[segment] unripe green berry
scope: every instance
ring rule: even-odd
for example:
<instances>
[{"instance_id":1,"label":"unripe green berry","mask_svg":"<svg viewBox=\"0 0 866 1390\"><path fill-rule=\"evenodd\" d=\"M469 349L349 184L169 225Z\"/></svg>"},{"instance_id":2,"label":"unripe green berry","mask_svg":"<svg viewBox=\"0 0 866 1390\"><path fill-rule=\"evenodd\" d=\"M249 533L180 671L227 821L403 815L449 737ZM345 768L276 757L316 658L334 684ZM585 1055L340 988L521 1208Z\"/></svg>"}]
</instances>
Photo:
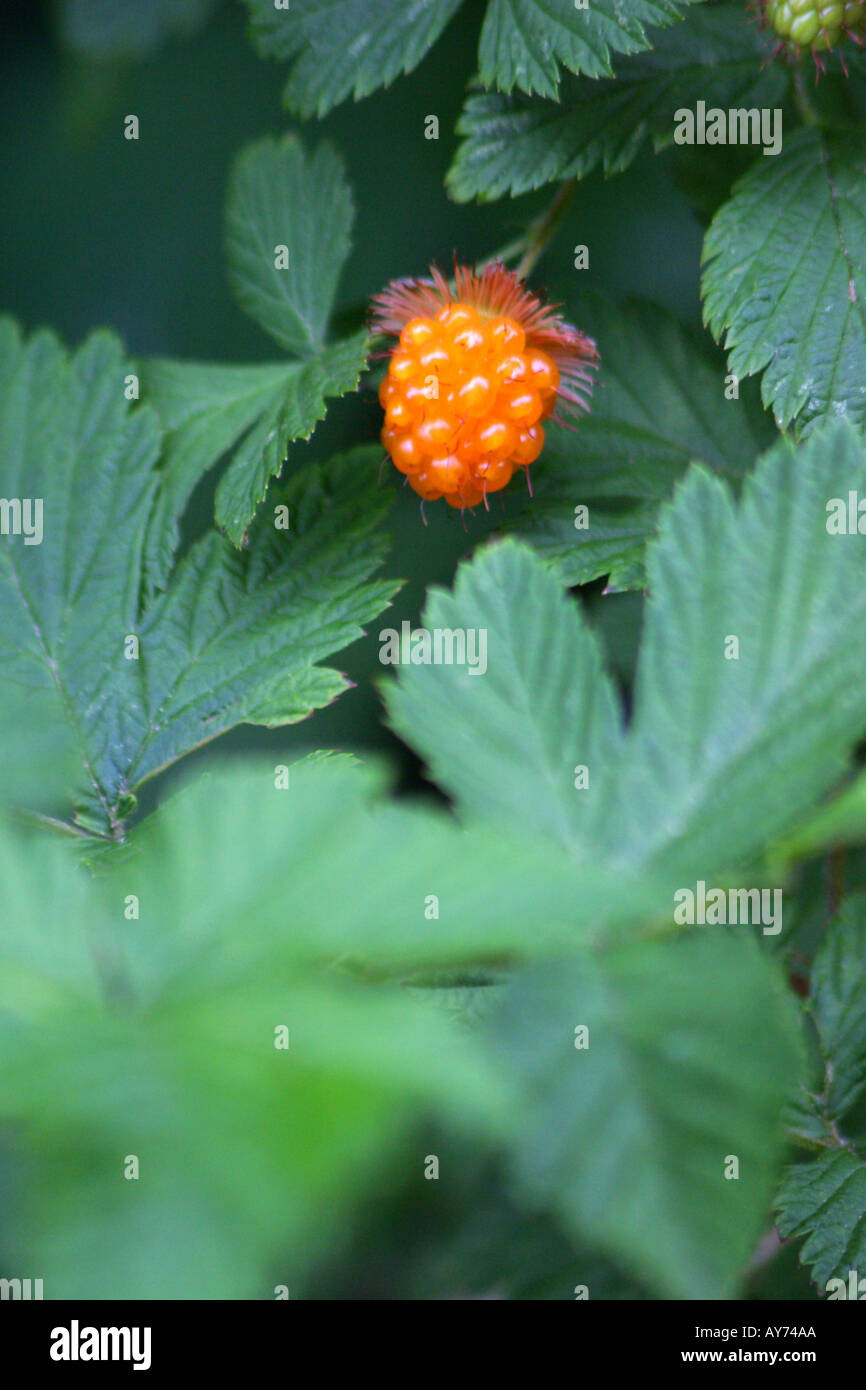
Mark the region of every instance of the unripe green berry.
<instances>
[{"instance_id":1,"label":"unripe green berry","mask_svg":"<svg viewBox=\"0 0 866 1390\"><path fill-rule=\"evenodd\" d=\"M866 35L866 3L854 2L819 3L814 0L766 0L766 17L772 29L783 39L801 49L810 49L814 52L828 51L840 43L849 32Z\"/></svg>"}]
</instances>

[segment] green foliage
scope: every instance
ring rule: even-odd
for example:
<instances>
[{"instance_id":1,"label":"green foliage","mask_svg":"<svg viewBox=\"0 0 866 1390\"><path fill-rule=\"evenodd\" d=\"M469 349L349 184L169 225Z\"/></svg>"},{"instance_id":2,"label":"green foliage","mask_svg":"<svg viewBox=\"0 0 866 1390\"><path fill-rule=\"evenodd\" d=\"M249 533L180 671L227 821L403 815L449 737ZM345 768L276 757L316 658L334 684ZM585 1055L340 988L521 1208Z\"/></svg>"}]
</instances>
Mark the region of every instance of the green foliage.
<instances>
[{"instance_id":1,"label":"green foliage","mask_svg":"<svg viewBox=\"0 0 866 1390\"><path fill-rule=\"evenodd\" d=\"M698 868L723 853L737 864L753 856L759 843L779 833L841 777L866 715L856 674L866 655L859 645L865 557L856 539L828 534L826 502L853 487L866 488L866 455L861 437L841 422L827 427L798 450L785 441L778 443L746 481L740 506L734 508L728 489L700 469L691 470L662 523L659 542L647 565L650 591L636 683L634 721L611 811L619 829L621 858L666 855L668 844ZM724 659L727 636L738 637L739 659Z\"/></svg>"},{"instance_id":2,"label":"green foliage","mask_svg":"<svg viewBox=\"0 0 866 1390\"><path fill-rule=\"evenodd\" d=\"M366 360L367 338L363 333L326 348L310 361L254 366L227 366L153 359L142 365L142 380L145 396L157 409L167 434L162 465L163 487L148 530L148 577L152 587L164 587L177 536L177 520L198 478L221 456L231 452L231 461L217 488L215 513L217 523L236 547L243 544L249 524L265 495L271 478L281 472L291 442L308 438L326 413L326 400L356 388Z\"/></svg>"},{"instance_id":3,"label":"green foliage","mask_svg":"<svg viewBox=\"0 0 866 1390\"><path fill-rule=\"evenodd\" d=\"M866 944L866 898L862 893L849 898L830 927L812 968L810 997L803 1009L816 1045L815 1077L794 1114L795 1136L808 1146L824 1146L824 1152L789 1167L777 1200L780 1233L787 1238L805 1237L800 1259L811 1268L814 1281L822 1289L831 1278L847 1280L850 1269L861 1270L866 1252L866 1169L858 1105L866 1088L866 1004L862 983ZM850 1124L854 1130L855 1144L843 1137Z\"/></svg>"},{"instance_id":4,"label":"green foliage","mask_svg":"<svg viewBox=\"0 0 866 1390\"><path fill-rule=\"evenodd\" d=\"M416 67L460 5L462 0L417 0L409 6L399 0L378 0L374 7L361 0L296 0L290 5L277 7L271 0L244 0L251 13L253 39L263 56L294 62L284 93L285 105L302 116L322 115L352 94L358 100ZM667 26L682 18L685 8L699 0L639 0L624 7L615 0L596 0L584 10L562 6L555 13L540 0L489 0L479 42L480 80L509 92L514 86L555 98L561 66L594 78L612 73L611 53L633 53L650 47L649 26Z\"/></svg>"},{"instance_id":5,"label":"green foliage","mask_svg":"<svg viewBox=\"0 0 866 1390\"><path fill-rule=\"evenodd\" d=\"M305 358L321 350L339 273L349 250L353 208L341 161L331 148L324 144L308 159L296 137L290 134L277 143L269 138L246 148L236 162L229 189L227 217L227 254L230 280L239 303L286 351ZM275 251L285 245L288 263L284 269L275 264Z\"/></svg>"},{"instance_id":6,"label":"green foliage","mask_svg":"<svg viewBox=\"0 0 866 1390\"><path fill-rule=\"evenodd\" d=\"M78 351L0 318L0 1046L0 1278L38 1270L50 1298L413 1297L639 1298L821 1297L866 1261L866 521L865 56L814 84L805 67L779 61L741 2L514 0L247 0L244 7L66 0L55 11L65 59L0 85L25 137L0 165L13 234L0 276L20 322L60 321ZM383 454L366 316L371 295L453 254L458 263L502 259L600 348L592 410L569 431L550 418L531 480L465 514L401 504L394 553L384 525L398 478ZM298 117L321 116L411 74L443 36L424 73L361 110L333 111L324 141L272 128L279 94ZM749 121L691 145L682 116L782 111L783 149L774 155ZM218 285L219 211L209 171L226 167L225 289L272 345L234 361L237 313ZM231 764L203 749L171 797L159 772L231 730ZM693 887L700 902L737 890L741 916L680 912ZM121 301L132 364L112 332L89 330ZM433 662L410 632L422 605ZM290 732L357 682L353 698ZM384 719L372 687L389 660ZM411 580L385 629L398 572ZM346 669L324 664L359 638ZM160 182L177 146L178 184Z\"/></svg>"},{"instance_id":7,"label":"green foliage","mask_svg":"<svg viewBox=\"0 0 866 1390\"><path fill-rule=\"evenodd\" d=\"M470 95L456 130L463 138L448 180L451 193L460 200L517 195L557 179L583 178L600 165L606 174L622 173L635 159L648 139L658 151L674 139L676 111L704 100L708 106L776 106L785 81L778 67L761 68L769 50L761 34L743 24L742 5L728 5L696 10L667 34L657 36L653 51L634 55L618 64L615 79L609 66L573 66L587 76L565 78L560 89L537 80L534 86L540 98L489 92ZM576 11L572 24L587 24L586 14ZM601 20L601 7L593 2L588 12ZM528 92L534 88L523 81L518 84Z\"/></svg>"},{"instance_id":8,"label":"green foliage","mask_svg":"<svg viewBox=\"0 0 866 1390\"><path fill-rule=\"evenodd\" d=\"M720 389L720 362L707 346L655 305L635 303L619 310L599 297L586 296L574 316L604 348L591 415L581 423L578 435L553 427L548 430L548 443L533 475L533 494L508 521L508 530L531 543L539 554L553 565L567 585L582 584L607 575L609 592L646 585L643 558L646 543L657 527L659 509L693 460L732 480L744 476L772 432L768 422L749 394L729 399L730 391ZM576 506L588 506L588 525L577 527Z\"/></svg>"},{"instance_id":9,"label":"green foliage","mask_svg":"<svg viewBox=\"0 0 866 1390\"><path fill-rule=\"evenodd\" d=\"M275 432L269 444L269 463L273 466L277 436L275 424L281 410L288 382L302 370L301 365L278 363L250 366L190 363L163 358L142 362L140 372L143 396L157 409L164 435L161 465L162 485L152 513L145 544L145 578L150 591L165 587L179 538L179 521L189 497L202 475L223 455L235 449L232 465L243 474L257 473L264 450L260 430L265 424Z\"/></svg>"},{"instance_id":10,"label":"green foliage","mask_svg":"<svg viewBox=\"0 0 866 1390\"><path fill-rule=\"evenodd\" d=\"M423 753L437 782L451 793L466 812L503 821L513 829L547 835L588 858L598 820L599 781L617 758L622 737L619 704L602 667L598 645L574 606L529 549L508 541L488 549L459 571L454 593L431 590L424 616L427 629L449 630L476 627L487 634L487 670L480 676L459 665L405 667L398 684L388 689L388 708L397 731ZM577 793L573 782L577 763L590 767L589 792Z\"/></svg>"},{"instance_id":11,"label":"green foliage","mask_svg":"<svg viewBox=\"0 0 866 1390\"><path fill-rule=\"evenodd\" d=\"M362 986L345 971L321 968L340 948L305 929L304 879L327 880L341 910L332 923L344 946L363 942L369 923L350 877L332 861L339 820L364 830L370 779L341 762L293 768L291 792L275 790L271 767L244 768L200 780L156 815L133 850L94 882L56 845L1 828L0 847L5 906L0 936L0 1039L5 1063L0 1088L0 1121L28 1181L27 1196L7 1214L3 1241L9 1258L45 1271L47 1298L271 1298L273 1283L287 1284L293 1297L317 1256L335 1239L352 1203L394 1165L397 1148L419 1106L447 1115L478 1133L496 1132L505 1124L508 1086L469 1036L392 985ZM423 898L398 899L389 929L399 954L402 920L423 920ZM389 848L376 841L383 879L401 871L402 843L396 837ZM470 843L457 861L465 879L472 873ZM202 880L203 851L210 859L213 897ZM124 920L133 892L139 895L140 918ZM129 1154L138 1159L138 1179L124 1181ZM427 923L432 952L438 951L438 923ZM502 907L490 903L487 917L500 923ZM238 920L256 924L238 936Z\"/></svg>"},{"instance_id":12,"label":"green foliage","mask_svg":"<svg viewBox=\"0 0 866 1390\"><path fill-rule=\"evenodd\" d=\"M600 872L581 884L579 902L571 861L539 837L503 836L499 828L478 824L462 831L449 816L386 798L387 781L373 769L360 769L345 758L322 758L289 767L287 788L277 786L276 768L264 766L244 779L240 773L213 788L200 790L197 784L161 807L124 856L118 878L154 904L167 921L179 915L188 926L189 970L197 976L233 969L238 900L254 904L256 931L244 948L248 957L283 947L296 959L341 961L382 975L494 964L508 957L521 958L576 944L589 918L637 910L634 889L622 893ZM213 863L208 892L203 894L196 867L206 858ZM435 877L439 918L425 916L426 898ZM490 881L498 882L512 905L504 918L500 899L489 892ZM149 881L152 864L162 865L163 887ZM235 847L239 835L248 848L239 856ZM203 933L208 941L206 955L196 942ZM144 861L136 868L137 847Z\"/></svg>"},{"instance_id":13,"label":"green foliage","mask_svg":"<svg viewBox=\"0 0 866 1390\"><path fill-rule=\"evenodd\" d=\"M508 541L481 554L464 571L453 597L432 591L425 616L428 628L486 627L490 674L477 681L458 666L407 667L387 698L394 725L427 759L435 777L469 810L556 835L594 862L600 854L625 874L650 864L684 875L702 875L756 860L769 841L791 826L842 774L853 746L866 726L866 701L857 674L864 660L864 556L855 539L827 533L826 499L866 485L866 450L852 428L837 423L797 449L784 442L776 446L747 481L738 507L723 483L698 467L691 469L665 514L647 562L650 592L635 684L635 713L625 739L614 734L613 699L577 610L563 609L557 581L529 552ZM574 792L575 765L588 768L589 788ZM730 635L738 639L738 657L725 659Z\"/></svg>"},{"instance_id":14,"label":"green foliage","mask_svg":"<svg viewBox=\"0 0 866 1390\"><path fill-rule=\"evenodd\" d=\"M859 979L860 968L866 956L866 898L852 897L847 902L831 928L814 963L811 979L810 1013L815 1025L824 1066L823 1113L833 1122L842 1120L866 1088L866 1005Z\"/></svg>"},{"instance_id":15,"label":"green foliage","mask_svg":"<svg viewBox=\"0 0 866 1390\"><path fill-rule=\"evenodd\" d=\"M252 34L259 51L266 57L294 61L284 94L285 105L302 116L322 115L352 94L357 100L415 68L461 4L461 0L416 0L408 6L404 0L377 0L374 6L366 0L294 0L291 5L277 7L272 0L245 0L251 14Z\"/></svg>"},{"instance_id":16,"label":"green foliage","mask_svg":"<svg viewBox=\"0 0 866 1390\"><path fill-rule=\"evenodd\" d=\"M836 850L847 845L859 845L866 831L866 776L861 772L831 801L822 805L805 817L803 822L773 847L773 856L781 862L806 858L829 847Z\"/></svg>"},{"instance_id":17,"label":"green foliage","mask_svg":"<svg viewBox=\"0 0 866 1390\"><path fill-rule=\"evenodd\" d=\"M781 155L752 169L736 186L733 197L717 214L704 241L704 318L716 337L726 342L731 370L740 376L763 371L762 396L781 429L791 424L804 434L821 418L844 416L862 428L866 425L866 238L862 197L866 143L861 135L829 135L810 128L787 138Z\"/></svg>"},{"instance_id":18,"label":"green foliage","mask_svg":"<svg viewBox=\"0 0 866 1390\"><path fill-rule=\"evenodd\" d=\"M715 935L646 943L596 959L586 956L537 968L517 979L495 1020L494 1038L523 1084L527 1119L512 1148L517 1180L539 1205L555 1204L568 1227L612 1253L667 1298L720 1298L733 1292L765 1218L780 1147L782 1101L790 1074L798 1065L794 1010L778 979L752 942ZM724 1175L731 1154L739 1158L739 1178ZM577 1047L575 1028L588 1028L588 1044Z\"/></svg>"},{"instance_id":19,"label":"green foliage","mask_svg":"<svg viewBox=\"0 0 866 1390\"><path fill-rule=\"evenodd\" d=\"M160 490L158 427L151 407L128 409L123 385L128 375L118 343L109 334L97 334L69 360L51 334L38 334L26 345L7 320L0 344L0 488L4 497L43 499L43 543L29 545L25 535L10 536L0 552L0 607L4 636L2 681L20 721L6 730L7 741L27 745L29 728L39 740L47 707L78 756L72 794L84 823L104 833L119 833L141 783L184 754L242 721L272 725L293 722L333 699L346 685L341 674L317 663L359 636L364 622L382 610L396 586L392 581L370 580L387 544L378 526L388 501L376 488L371 456L367 449L296 477L275 504L288 507L289 531L276 529L274 516L262 517L239 555L215 531L203 536L175 566L164 591L144 599L142 569L148 520ZM51 801L60 791L48 768L43 789ZM34 719L24 718L30 691L35 695Z\"/></svg>"},{"instance_id":20,"label":"green foliage","mask_svg":"<svg viewBox=\"0 0 866 1390\"><path fill-rule=\"evenodd\" d=\"M236 546L243 542L246 527L266 493L270 478L280 472L291 441L309 438L318 422L325 418L327 397L342 395L357 388L366 361L367 339L364 332L323 350L314 360L291 366L287 371L275 414L265 411L236 452L230 466L221 480L216 494L216 520Z\"/></svg>"},{"instance_id":21,"label":"green foliage","mask_svg":"<svg viewBox=\"0 0 866 1390\"><path fill-rule=\"evenodd\" d=\"M424 619L428 629L485 628L488 670L482 681L458 666L408 666L387 698L392 719L467 814L561 841L591 876L603 864L627 881L641 865L672 886L699 875L723 881L745 864L758 862L769 837L797 818L839 777L866 716L855 673L866 654L851 638L862 626L863 556L857 540L828 534L826 500L866 481L866 452L855 431L839 423L798 448L780 443L759 465L736 508L722 483L696 467L679 488L648 556L650 598L638 666L633 723L624 735L596 643L548 570L514 541L491 547L460 572L453 597L433 590ZM784 1003L779 981L745 940L714 938L639 945L544 967L515 980L497 1037L525 1082L529 1118L512 1158L516 1178L538 1204L556 1209L576 1236L594 1241L670 1297L722 1297L730 1292L759 1232L780 1153L782 1098L797 1070L790 1002ZM819 1031L829 1047L843 1045L830 1073L847 1107L860 1095L864 1082L861 931L844 950L818 959L813 977ZM578 1085L571 1034L582 1023L591 1039ZM728 1184L722 1170L731 1153L740 1158L742 1178ZM727 633L739 633L739 657L725 661ZM787 1219L793 1234L810 1229L800 1213ZM575 791L577 764L589 771L588 785Z\"/></svg>"},{"instance_id":22,"label":"green foliage","mask_svg":"<svg viewBox=\"0 0 866 1390\"><path fill-rule=\"evenodd\" d=\"M572 72L595 78L612 74L611 53L632 53L649 48L652 41L646 29L669 25L681 19L686 6L696 0L635 0L626 7L617 0L594 0L583 6L562 6L552 10L543 0L490 0L480 40L479 59L481 81L486 85L494 85L507 92L515 86L555 99L559 82L559 63Z\"/></svg>"},{"instance_id":23,"label":"green foliage","mask_svg":"<svg viewBox=\"0 0 866 1390\"><path fill-rule=\"evenodd\" d=\"M269 138L247 147L237 160L230 185L227 212L227 251L230 280L239 303L282 347L299 359L282 365L240 367L156 360L142 364L144 388L168 435L164 459L165 485L148 537L148 578L154 586L163 586L177 535L177 519L200 477L222 454L233 453L216 495L216 522L239 547L273 476L280 473L292 441L308 438L326 412L326 399L355 389L366 364L367 340L364 332L327 347L325 338L339 275L349 250L353 208L341 161L329 146L323 145L308 159L297 139L290 134L277 143Z\"/></svg>"},{"instance_id":24,"label":"green foliage","mask_svg":"<svg viewBox=\"0 0 866 1390\"><path fill-rule=\"evenodd\" d=\"M478 826L460 831L440 815L381 803L382 779L340 759L291 766L287 788L264 763L200 779L157 811L128 848L90 879L54 846L5 831L0 842L7 911L1 938L0 1028L5 1056L0 1116L14 1123L15 1148L33 1194L52 1191L51 1217L23 1202L12 1225L12 1248L36 1251L58 1297L74 1289L96 1298L120 1287L126 1297L259 1296L281 1249L292 1253L282 1282L301 1284L357 1191L357 1165L372 1173L384 1162L421 1100L505 1144L520 1188L668 1293L728 1292L757 1226L779 1140L778 1110L797 1056L775 973L747 943L714 939L645 945L518 977L479 1035L381 983L361 986L356 974L428 962L472 963L505 949L533 955L567 947L599 912L561 852ZM637 1165L639 1183L630 1185L610 1152L623 1128L634 1138L617 1162ZM746 1182L725 1185L722 1162L733 1148L747 1165ZM423 890L436 881L442 916L428 921ZM141 1184L119 1180L128 1154L139 1159ZM574 1049L575 1020L591 1028L588 1053ZM725 1208L699 1201L713 1183L724 1184ZM627 1203L604 1201L612 1183L631 1193ZM289 1028L288 1051L273 1048L277 1027ZM574 1144L591 1119L596 1142ZM613 1107L599 1130L599 1097ZM256 922L239 941L237 920ZM190 1189L189 1172L206 1175Z\"/></svg>"},{"instance_id":25,"label":"green foliage","mask_svg":"<svg viewBox=\"0 0 866 1390\"><path fill-rule=\"evenodd\" d=\"M850 1269L861 1271L866 1253L866 1161L850 1148L835 1148L789 1169L778 1198L780 1232L784 1238L806 1238L801 1251L801 1259L812 1267L813 1280L823 1290L831 1277L847 1280Z\"/></svg>"}]
</instances>

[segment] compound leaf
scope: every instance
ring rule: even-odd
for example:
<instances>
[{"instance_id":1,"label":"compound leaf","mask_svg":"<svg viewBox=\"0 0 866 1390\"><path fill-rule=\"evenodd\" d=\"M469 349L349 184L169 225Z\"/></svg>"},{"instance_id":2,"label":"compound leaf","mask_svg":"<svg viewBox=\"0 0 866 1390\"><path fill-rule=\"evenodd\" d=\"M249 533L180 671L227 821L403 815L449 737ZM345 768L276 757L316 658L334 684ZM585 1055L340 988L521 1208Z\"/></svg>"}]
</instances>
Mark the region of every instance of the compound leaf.
<instances>
[{"instance_id":1,"label":"compound leaf","mask_svg":"<svg viewBox=\"0 0 866 1390\"><path fill-rule=\"evenodd\" d=\"M382 560L387 542L378 525L389 504L375 482L374 450L361 450L296 476L278 499L290 529L277 528L275 515L252 527L248 548L237 553L215 531L203 536L173 570L164 591L145 597L144 556L148 520L160 491L158 425L150 406L129 409L123 386L127 376L119 344L109 334L96 334L69 360L50 334L37 334L27 345L6 321L0 331L0 493L20 507L23 528L28 500L41 508L40 535L9 534L0 549L0 612L4 634L0 682L18 723L5 729L6 741L22 748L40 732L47 702L78 756L74 797L91 828L118 833L136 787L168 763L242 721L275 725L301 719L344 689L344 677L317 663L361 635L363 623L383 609L397 585L369 577ZM45 770L45 793L52 803L61 789L51 766Z\"/></svg>"},{"instance_id":2,"label":"compound leaf","mask_svg":"<svg viewBox=\"0 0 866 1390\"><path fill-rule=\"evenodd\" d=\"M637 672L632 725L620 741L600 713L609 702L580 619L561 599L558 580L535 556L512 541L482 552L463 569L453 599L431 598L427 627L488 633L487 675L472 677L467 663L405 664L388 697L392 718L467 812L483 810L513 824L552 832L550 805L557 806L559 832L579 855L601 857L627 875L640 866L680 884L756 861L770 843L796 824L840 778L866 722L866 694L857 676L866 649L866 555L860 535L835 535L828 526L828 501L866 487L866 449L856 431L839 421L797 448L789 440L778 443L746 480L739 506L722 480L695 466L676 491L648 553L649 594ZM488 767L483 756L489 723L509 735ZM556 718L547 710L544 681L556 691ZM585 764L589 779L572 780L578 763Z\"/></svg>"},{"instance_id":3,"label":"compound leaf","mask_svg":"<svg viewBox=\"0 0 866 1390\"><path fill-rule=\"evenodd\" d=\"M449 189L459 201L513 196L565 178L583 178L599 165L607 175L624 171L649 139L657 151L674 141L679 110L694 110L699 99L709 108L775 108L779 103L786 80L776 64L762 70L769 53L764 37L744 25L741 6L727 5L697 10L660 40L654 51L630 57L618 65L616 78L565 77L557 98L491 92L470 94L456 129L463 139L448 178ZM596 13L599 7L593 3L587 13Z\"/></svg>"}]
</instances>

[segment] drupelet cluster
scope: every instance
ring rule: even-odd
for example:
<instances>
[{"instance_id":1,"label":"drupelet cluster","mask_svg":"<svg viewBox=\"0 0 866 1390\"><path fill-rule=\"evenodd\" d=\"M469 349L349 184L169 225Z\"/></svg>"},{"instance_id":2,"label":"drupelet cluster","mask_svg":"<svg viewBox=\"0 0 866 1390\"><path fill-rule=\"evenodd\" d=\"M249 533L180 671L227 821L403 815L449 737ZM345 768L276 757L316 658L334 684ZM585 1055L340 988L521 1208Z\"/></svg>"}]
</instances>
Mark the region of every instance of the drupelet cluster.
<instances>
[{"instance_id":1,"label":"drupelet cluster","mask_svg":"<svg viewBox=\"0 0 866 1390\"><path fill-rule=\"evenodd\" d=\"M515 320L500 315L485 322L472 306L454 301L432 318L414 317L404 327L379 394L386 415L382 441L398 469L408 475L411 487L428 501L444 496L451 505L471 505L508 484L515 469L533 463L545 443L542 421L553 411L560 374L554 360L540 349L527 350L525 332Z\"/></svg>"},{"instance_id":2,"label":"drupelet cluster","mask_svg":"<svg viewBox=\"0 0 866 1390\"><path fill-rule=\"evenodd\" d=\"M432 281L397 281L376 300L374 328L398 337L378 396L386 415L381 439L393 462L424 501L444 498L452 507L472 507L508 484L516 470L530 467L544 446L544 424L560 401L568 408L587 408L591 379L587 369L598 359L594 344L543 305L513 273L496 263L478 276L466 267L456 267L454 292L435 268Z\"/></svg>"},{"instance_id":3,"label":"drupelet cluster","mask_svg":"<svg viewBox=\"0 0 866 1390\"><path fill-rule=\"evenodd\" d=\"M820 4L820 0L764 0L764 15L766 23L795 54L809 49L815 56L833 50L847 37L862 45L866 36L866 3L837 2Z\"/></svg>"}]
</instances>

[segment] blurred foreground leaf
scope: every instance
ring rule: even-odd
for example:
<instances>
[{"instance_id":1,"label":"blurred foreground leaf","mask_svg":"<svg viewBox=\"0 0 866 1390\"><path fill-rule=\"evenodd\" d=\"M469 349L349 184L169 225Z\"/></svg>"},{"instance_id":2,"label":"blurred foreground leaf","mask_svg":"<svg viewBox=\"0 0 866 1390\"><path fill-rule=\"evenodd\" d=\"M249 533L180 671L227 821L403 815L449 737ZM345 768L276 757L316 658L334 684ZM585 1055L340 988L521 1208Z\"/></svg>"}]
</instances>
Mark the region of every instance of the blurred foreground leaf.
<instances>
[{"instance_id":1,"label":"blurred foreground leaf","mask_svg":"<svg viewBox=\"0 0 866 1390\"><path fill-rule=\"evenodd\" d=\"M517 1179L536 1205L559 1211L568 1230L599 1245L669 1298L723 1298L733 1294L764 1223L783 1143L782 1116L785 1094L798 1067L795 1009L781 978L752 941L704 932L668 942L648 942L596 959L586 956L541 967L518 978L493 1023L494 1042L523 1080L526 1118L511 1159ZM575 1040L578 1027L588 1030L583 1047Z\"/></svg>"}]
</instances>

